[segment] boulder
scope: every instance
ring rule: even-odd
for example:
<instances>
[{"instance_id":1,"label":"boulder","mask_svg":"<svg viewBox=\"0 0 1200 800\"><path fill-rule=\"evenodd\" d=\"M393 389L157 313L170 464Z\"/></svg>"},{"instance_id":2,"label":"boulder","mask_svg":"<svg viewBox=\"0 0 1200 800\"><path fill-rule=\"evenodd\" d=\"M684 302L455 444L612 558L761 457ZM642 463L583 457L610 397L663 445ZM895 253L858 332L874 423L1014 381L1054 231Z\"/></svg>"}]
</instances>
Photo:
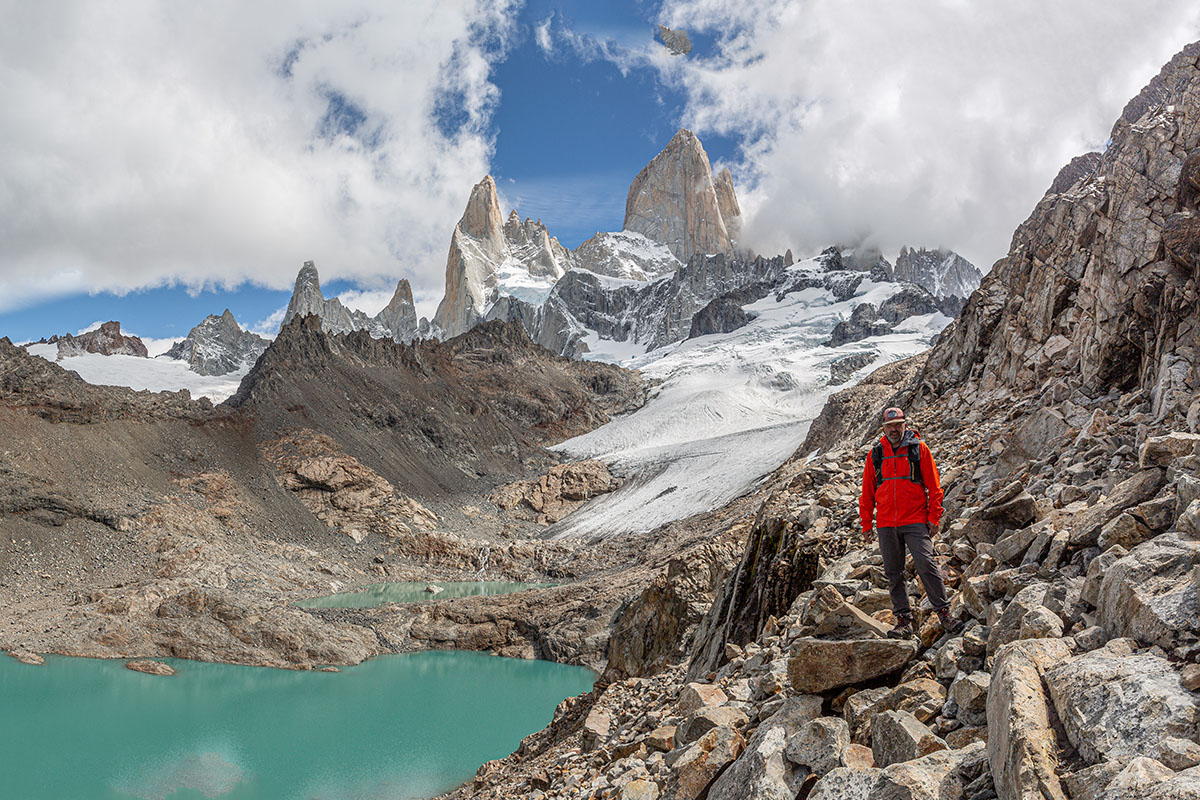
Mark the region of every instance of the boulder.
<instances>
[{"instance_id":1,"label":"boulder","mask_svg":"<svg viewBox=\"0 0 1200 800\"><path fill-rule=\"evenodd\" d=\"M1071 798L1096 798L1103 790L1122 770L1128 764L1124 761L1113 761L1087 766L1072 773L1062 775L1062 784Z\"/></svg>"},{"instance_id":2,"label":"boulder","mask_svg":"<svg viewBox=\"0 0 1200 800\"><path fill-rule=\"evenodd\" d=\"M674 749L675 745L675 739L677 727L673 725L664 725L656 728L649 732L642 740L648 750L657 751L668 752Z\"/></svg>"},{"instance_id":3,"label":"boulder","mask_svg":"<svg viewBox=\"0 0 1200 800\"><path fill-rule=\"evenodd\" d=\"M1101 582L1096 604L1101 624L1110 637L1132 637L1145 644L1157 644L1167 649L1175 648L1182 638L1198 632L1197 588L1192 572L1200 560L1200 543L1179 532L1168 532L1136 547L1109 567Z\"/></svg>"},{"instance_id":4,"label":"boulder","mask_svg":"<svg viewBox=\"0 0 1200 800\"><path fill-rule=\"evenodd\" d=\"M672 760L674 777L667 789L666 797L672 800L693 800L701 794L719 772L727 765L739 757L745 748L745 741L740 733L728 727L717 727L709 731L678 753Z\"/></svg>"},{"instance_id":5,"label":"boulder","mask_svg":"<svg viewBox=\"0 0 1200 800\"><path fill-rule=\"evenodd\" d=\"M842 753L850 744L849 726L842 718L823 717L812 720L787 742L786 756L793 763L807 768L818 776L823 776L842 764Z\"/></svg>"},{"instance_id":6,"label":"boulder","mask_svg":"<svg viewBox=\"0 0 1200 800\"><path fill-rule=\"evenodd\" d=\"M1061 618L1044 606L1037 606L1028 612L1022 617L1018 635L1018 639L1035 639L1058 638L1063 637L1064 627Z\"/></svg>"},{"instance_id":7,"label":"boulder","mask_svg":"<svg viewBox=\"0 0 1200 800\"><path fill-rule=\"evenodd\" d=\"M965 786L976 778L987 767L984 744L975 744L960 750L941 750L918 759L894 764L882 769L877 782L868 796L868 800L952 800L965 799Z\"/></svg>"},{"instance_id":8,"label":"boulder","mask_svg":"<svg viewBox=\"0 0 1200 800\"><path fill-rule=\"evenodd\" d=\"M720 707L707 707L700 709L689 716L677 730L676 738L677 744L687 744L699 739L712 729L719 727L741 728L746 725L749 720L747 714L740 709L732 706L722 706Z\"/></svg>"},{"instance_id":9,"label":"boulder","mask_svg":"<svg viewBox=\"0 0 1200 800\"><path fill-rule=\"evenodd\" d=\"M1139 454L1139 466L1143 469L1154 467L1166 467L1176 458L1200 453L1200 434L1174 431L1162 436L1149 437L1142 447Z\"/></svg>"},{"instance_id":10,"label":"boulder","mask_svg":"<svg viewBox=\"0 0 1200 800\"><path fill-rule=\"evenodd\" d=\"M622 787L618 796L619 800L657 800L660 796L660 791L656 783L643 779L636 779L626 784Z\"/></svg>"},{"instance_id":11,"label":"boulder","mask_svg":"<svg viewBox=\"0 0 1200 800\"><path fill-rule=\"evenodd\" d=\"M1081 591L1081 598L1095 608L1099 602L1100 588L1109 568L1128 553L1127 549L1119 545L1115 545L1092 559L1088 566L1084 584Z\"/></svg>"},{"instance_id":12,"label":"boulder","mask_svg":"<svg viewBox=\"0 0 1200 800\"><path fill-rule=\"evenodd\" d=\"M920 678L915 680L907 681L892 689L883 688L882 692L872 694L877 690L867 690L851 697L843 711L852 733L852 740L864 744L871 744L870 730L872 717L885 711L906 711L922 722L928 722L936 716L946 701L946 689L938 682L930 678ZM850 702L857 699L852 710Z\"/></svg>"},{"instance_id":13,"label":"boulder","mask_svg":"<svg viewBox=\"0 0 1200 800\"><path fill-rule=\"evenodd\" d=\"M1153 759L1145 757L1135 757L1112 779L1098 796L1098 800L1139 800L1175 776L1174 771Z\"/></svg>"},{"instance_id":14,"label":"boulder","mask_svg":"<svg viewBox=\"0 0 1200 800\"><path fill-rule=\"evenodd\" d=\"M606 709L594 706L585 719L582 731L582 742L585 750L596 749L609 735L612 723L611 713Z\"/></svg>"},{"instance_id":15,"label":"boulder","mask_svg":"<svg viewBox=\"0 0 1200 800\"><path fill-rule=\"evenodd\" d=\"M871 721L872 751L877 765L884 767L897 763L910 761L947 748L945 741L933 734L931 730L912 715L902 711L886 711L874 716Z\"/></svg>"},{"instance_id":16,"label":"boulder","mask_svg":"<svg viewBox=\"0 0 1200 800\"><path fill-rule=\"evenodd\" d=\"M1166 471L1160 467L1142 470L1114 487L1106 497L1077 515L1071 522L1071 545L1075 547L1086 547L1096 544L1103 526L1127 509L1154 498L1166 481Z\"/></svg>"},{"instance_id":17,"label":"boulder","mask_svg":"<svg viewBox=\"0 0 1200 800\"><path fill-rule=\"evenodd\" d=\"M1153 655L1123 655L1104 648L1077 657L1048 671L1044 678L1068 738L1084 759L1090 763L1157 753L1164 740L1175 737L1194 742L1200 741L1200 711L1192 694L1181 685L1179 673L1166 661Z\"/></svg>"},{"instance_id":18,"label":"boulder","mask_svg":"<svg viewBox=\"0 0 1200 800\"><path fill-rule=\"evenodd\" d=\"M689 714L702 708L720 706L727 702L729 698L720 688L711 684L693 682L687 684L680 690L679 697L676 707L681 714Z\"/></svg>"},{"instance_id":19,"label":"boulder","mask_svg":"<svg viewBox=\"0 0 1200 800\"><path fill-rule=\"evenodd\" d=\"M1047 594L1048 585L1044 583L1034 583L1020 590L1009 603L1000 617L991 627L988 638L987 655L992 657L1004 645L1020 638L1021 624L1026 614L1041 606Z\"/></svg>"},{"instance_id":20,"label":"boulder","mask_svg":"<svg viewBox=\"0 0 1200 800\"><path fill-rule=\"evenodd\" d=\"M1037 508L1036 499L1027 492L1023 490L1007 501L983 509L983 518L1001 525L1006 528L1022 528L1033 522L1037 516Z\"/></svg>"},{"instance_id":21,"label":"boulder","mask_svg":"<svg viewBox=\"0 0 1200 800\"><path fill-rule=\"evenodd\" d=\"M851 732L852 741L859 743L869 744L870 717L877 703L892 691L887 687L878 687L857 691L846 698L842 709L843 717L847 723Z\"/></svg>"},{"instance_id":22,"label":"boulder","mask_svg":"<svg viewBox=\"0 0 1200 800\"><path fill-rule=\"evenodd\" d=\"M793 800L805 777L804 771L794 769L792 764L785 756L786 741L789 730L784 724L773 724L770 720L758 728L747 743L744 752L713 783L707 794L708 800L740 800L745 797L757 800Z\"/></svg>"},{"instance_id":23,"label":"boulder","mask_svg":"<svg viewBox=\"0 0 1200 800\"><path fill-rule=\"evenodd\" d=\"M851 743L842 751L841 762L841 766L851 768L860 769L871 768L875 767L874 757L870 748L859 744Z\"/></svg>"},{"instance_id":24,"label":"boulder","mask_svg":"<svg viewBox=\"0 0 1200 800\"><path fill-rule=\"evenodd\" d=\"M868 800L884 771L876 768L861 768L837 767L817 781L808 797L808 800Z\"/></svg>"},{"instance_id":25,"label":"boulder","mask_svg":"<svg viewBox=\"0 0 1200 800\"><path fill-rule=\"evenodd\" d=\"M1123 512L1104 526L1099 534L1097 543L1101 550L1107 550L1115 545L1119 545L1127 549L1132 548L1151 538L1155 533L1140 517L1128 512Z\"/></svg>"},{"instance_id":26,"label":"boulder","mask_svg":"<svg viewBox=\"0 0 1200 800\"><path fill-rule=\"evenodd\" d=\"M951 684L948 697L956 704L956 718L966 726L981 726L987 724L987 701L991 678L989 672L977 671L970 674L960 673Z\"/></svg>"},{"instance_id":27,"label":"boulder","mask_svg":"<svg viewBox=\"0 0 1200 800\"><path fill-rule=\"evenodd\" d=\"M790 650L787 665L789 682L797 693L813 694L859 683L899 671L916 656L918 649L917 643L910 640L864 639L829 641L806 637L796 641Z\"/></svg>"},{"instance_id":28,"label":"boulder","mask_svg":"<svg viewBox=\"0 0 1200 800\"><path fill-rule=\"evenodd\" d=\"M173 676L177 672L169 665L160 661L149 659L137 659L126 662L125 667L130 670L158 676Z\"/></svg>"},{"instance_id":29,"label":"boulder","mask_svg":"<svg viewBox=\"0 0 1200 800\"><path fill-rule=\"evenodd\" d=\"M1064 640L1044 639L1012 642L1000 648L996 655L986 703L986 713L989 733L987 747L991 773L1000 800L1066 800L1056 772L1058 744L1050 722L1050 702L1042 690L1042 673L1071 657L1070 646Z\"/></svg>"}]
</instances>

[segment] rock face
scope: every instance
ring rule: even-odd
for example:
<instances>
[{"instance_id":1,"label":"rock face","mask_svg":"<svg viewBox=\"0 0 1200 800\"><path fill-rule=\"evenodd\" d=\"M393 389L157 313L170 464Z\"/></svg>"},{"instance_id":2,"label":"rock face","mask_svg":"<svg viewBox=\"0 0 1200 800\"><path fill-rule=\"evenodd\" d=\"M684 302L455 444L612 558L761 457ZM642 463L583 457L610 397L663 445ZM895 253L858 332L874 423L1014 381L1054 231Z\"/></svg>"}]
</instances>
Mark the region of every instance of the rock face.
<instances>
[{"instance_id":1,"label":"rock face","mask_svg":"<svg viewBox=\"0 0 1200 800\"><path fill-rule=\"evenodd\" d=\"M59 359L89 353L104 355L125 355L148 357L147 349L139 337L123 335L120 329L120 323L116 321L109 321L102 324L98 329L76 336L69 334L59 337L53 338L51 343L57 343Z\"/></svg>"},{"instance_id":2,"label":"rock face","mask_svg":"<svg viewBox=\"0 0 1200 800\"><path fill-rule=\"evenodd\" d=\"M301 268L284 318L283 326L298 317L313 315L319 319L322 330L331 333L348 333L361 330L376 338L389 338L399 342L409 342L419 334L428 332L427 326L423 328L416 318L409 281L401 280L392 299L384 310L374 317L370 317L363 312L346 308L337 298L325 299L321 290L318 272L314 262L308 260Z\"/></svg>"},{"instance_id":3,"label":"rock face","mask_svg":"<svg viewBox=\"0 0 1200 800\"><path fill-rule=\"evenodd\" d=\"M964 302L979 285L983 276L979 269L956 253L946 250L912 249L903 246L892 270L894 280L916 284L940 300L955 297Z\"/></svg>"},{"instance_id":4,"label":"rock face","mask_svg":"<svg viewBox=\"0 0 1200 800\"><path fill-rule=\"evenodd\" d=\"M270 343L267 339L241 329L229 309L225 309L221 316L211 315L191 330L186 338L172 346L165 354L169 357L186 361L192 370L202 375L222 375L245 368L253 364Z\"/></svg>"},{"instance_id":5,"label":"rock face","mask_svg":"<svg viewBox=\"0 0 1200 800\"><path fill-rule=\"evenodd\" d=\"M725 217L726 212L736 228L740 221L740 212L733 197L731 178L722 177L723 186L719 191L707 156L699 140L692 132L681 128L668 144L634 179L628 194L623 229L643 234L651 240L665 244L680 261L687 262L695 254L734 254L735 244Z\"/></svg>"},{"instance_id":6,"label":"rock face","mask_svg":"<svg viewBox=\"0 0 1200 800\"><path fill-rule=\"evenodd\" d=\"M638 233L630 231L600 232L583 242L573 253L576 267L600 275L627 280L640 281L652 279L674 271L682 265L667 247Z\"/></svg>"},{"instance_id":7,"label":"rock face","mask_svg":"<svg viewBox=\"0 0 1200 800\"><path fill-rule=\"evenodd\" d=\"M938 393L972 378L983 395L1000 389L1030 391L1051 382L1097 395L1143 388L1150 393L1156 419L1172 412L1182 418L1197 387L1196 363L1197 327L1194 323L1196 265L1170 247L1164 236L1173 225L1180 231L1195 209L1194 196L1178 187L1184 161L1200 147L1200 131L1192 121L1200 114L1200 73L1195 62L1200 46L1193 44L1171 60L1113 127L1110 146L1070 189L1047 194L1015 233L1010 253L996 264L931 353L928 372L932 390ZM1146 110L1140 117L1130 118L1138 107Z\"/></svg>"}]
</instances>

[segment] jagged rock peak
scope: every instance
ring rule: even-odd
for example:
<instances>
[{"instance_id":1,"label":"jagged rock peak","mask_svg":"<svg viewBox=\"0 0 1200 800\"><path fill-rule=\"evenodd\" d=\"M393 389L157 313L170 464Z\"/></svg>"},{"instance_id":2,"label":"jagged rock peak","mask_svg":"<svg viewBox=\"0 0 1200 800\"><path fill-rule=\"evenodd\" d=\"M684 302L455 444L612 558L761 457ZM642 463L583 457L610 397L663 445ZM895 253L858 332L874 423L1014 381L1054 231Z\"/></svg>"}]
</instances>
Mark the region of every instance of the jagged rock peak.
<instances>
[{"instance_id":1,"label":"jagged rock peak","mask_svg":"<svg viewBox=\"0 0 1200 800\"><path fill-rule=\"evenodd\" d=\"M892 270L893 280L916 284L940 300L950 297L965 299L978 287L982 279L982 274L979 269L956 253L945 249L928 250L924 248L915 249L904 246Z\"/></svg>"},{"instance_id":2,"label":"jagged rock peak","mask_svg":"<svg viewBox=\"0 0 1200 800\"><path fill-rule=\"evenodd\" d=\"M729 225L740 231L740 213L730 176L723 175L714 181L708 157L699 140L691 131L680 129L661 152L634 178L627 199L624 230L640 233L669 247L674 255L684 263L695 254L733 253L735 248Z\"/></svg>"},{"instance_id":3,"label":"jagged rock peak","mask_svg":"<svg viewBox=\"0 0 1200 800\"><path fill-rule=\"evenodd\" d=\"M187 337L171 347L165 354L169 357L186 361L191 369L199 374L212 376L228 374L253 364L270 343L267 339L241 329L228 307L221 315L210 315L190 331Z\"/></svg>"},{"instance_id":4,"label":"jagged rock peak","mask_svg":"<svg viewBox=\"0 0 1200 800\"><path fill-rule=\"evenodd\" d=\"M68 334L57 338L58 358L62 358L90 353L105 355L129 355L143 357L148 357L147 349L139 337L122 334L118 321L109 321L104 323L97 329L75 336Z\"/></svg>"},{"instance_id":5,"label":"jagged rock peak","mask_svg":"<svg viewBox=\"0 0 1200 800\"><path fill-rule=\"evenodd\" d=\"M322 329L330 333L347 333L360 330L365 331L373 338L390 338L399 342L411 341L419 327L412 299L411 288L406 280L400 280L395 294L387 307L373 318L361 311L348 309L336 298L325 299L321 291L317 269L313 261L306 261L297 276L294 291L284 318L283 325L298 317L313 315L319 318Z\"/></svg>"},{"instance_id":6,"label":"jagged rock peak","mask_svg":"<svg viewBox=\"0 0 1200 800\"><path fill-rule=\"evenodd\" d=\"M488 175L473 187L463 215L458 224L458 229L472 238L502 243L504 232L504 223L500 210L496 185L492 177Z\"/></svg>"}]
</instances>

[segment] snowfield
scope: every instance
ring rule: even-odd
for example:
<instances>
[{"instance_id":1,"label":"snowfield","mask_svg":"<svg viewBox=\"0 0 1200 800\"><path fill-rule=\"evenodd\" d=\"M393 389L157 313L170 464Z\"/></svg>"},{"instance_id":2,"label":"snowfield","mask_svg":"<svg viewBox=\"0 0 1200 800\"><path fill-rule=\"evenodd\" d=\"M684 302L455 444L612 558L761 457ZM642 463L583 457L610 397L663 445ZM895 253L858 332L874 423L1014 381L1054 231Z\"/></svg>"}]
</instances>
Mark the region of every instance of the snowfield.
<instances>
[{"instance_id":1,"label":"snowfield","mask_svg":"<svg viewBox=\"0 0 1200 800\"><path fill-rule=\"evenodd\" d=\"M826 289L807 289L786 295L780 302L772 296L743 307L758 317L733 333L700 337L639 355L628 344L589 339L590 357L614 361L662 381L644 408L554 447L567 459L600 458L627 481L618 491L595 500L551 529L554 536L602 537L620 533L649 531L665 523L714 509L744 493L795 453L828 396L888 362L927 350L931 337L952 321L941 313L906 319L890 334L832 348L822 346L836 324L862 302L878 304L899 289L898 284L863 281L855 298L838 303ZM829 387L831 361L856 352L875 355L871 364L857 371L848 383Z\"/></svg>"},{"instance_id":2,"label":"snowfield","mask_svg":"<svg viewBox=\"0 0 1200 800\"><path fill-rule=\"evenodd\" d=\"M222 376L204 376L192 371L187 362L162 356L145 359L137 356L86 354L57 360L57 345L32 344L26 346L28 352L56 363L67 370L76 372L84 381L94 384L129 387L136 390L167 391L189 390L193 398L207 397L214 403L222 402L236 392L242 379L249 371L249 366ZM163 352L176 340L158 340L156 344L166 343Z\"/></svg>"}]
</instances>

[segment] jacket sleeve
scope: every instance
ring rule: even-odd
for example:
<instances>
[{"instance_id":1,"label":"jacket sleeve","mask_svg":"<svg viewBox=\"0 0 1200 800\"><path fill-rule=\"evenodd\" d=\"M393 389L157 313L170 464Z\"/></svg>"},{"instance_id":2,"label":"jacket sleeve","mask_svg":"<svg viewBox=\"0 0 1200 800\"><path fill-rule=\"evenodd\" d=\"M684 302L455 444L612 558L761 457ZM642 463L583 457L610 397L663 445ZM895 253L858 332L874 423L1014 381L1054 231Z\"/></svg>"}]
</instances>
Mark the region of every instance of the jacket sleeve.
<instances>
[{"instance_id":1,"label":"jacket sleeve","mask_svg":"<svg viewBox=\"0 0 1200 800\"><path fill-rule=\"evenodd\" d=\"M860 518L863 532L868 532L872 529L873 523L875 503L875 476L869 454L864 464L862 484L862 490L859 503Z\"/></svg>"},{"instance_id":2,"label":"jacket sleeve","mask_svg":"<svg viewBox=\"0 0 1200 800\"><path fill-rule=\"evenodd\" d=\"M939 526L943 511L942 501L944 493L941 487L939 475L930 449L925 443L921 441L921 462L922 476L927 494L928 521L931 526Z\"/></svg>"}]
</instances>

